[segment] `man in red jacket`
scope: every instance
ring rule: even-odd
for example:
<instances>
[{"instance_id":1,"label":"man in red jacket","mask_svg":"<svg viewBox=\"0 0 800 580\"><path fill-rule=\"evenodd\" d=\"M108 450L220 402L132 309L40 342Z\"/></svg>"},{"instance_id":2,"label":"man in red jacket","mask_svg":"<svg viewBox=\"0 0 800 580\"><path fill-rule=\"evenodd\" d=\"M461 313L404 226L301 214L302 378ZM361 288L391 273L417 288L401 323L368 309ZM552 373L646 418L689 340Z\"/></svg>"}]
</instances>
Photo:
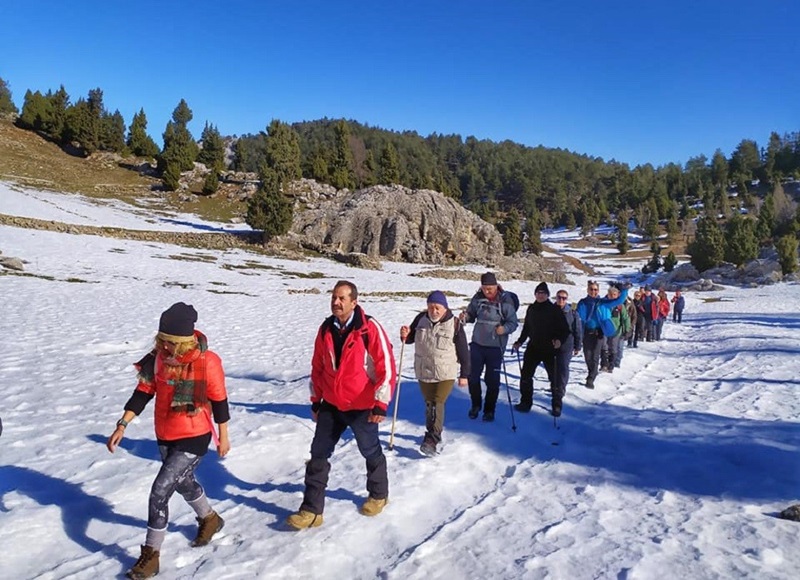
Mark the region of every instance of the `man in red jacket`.
<instances>
[{"instance_id":1,"label":"man in red jacket","mask_svg":"<svg viewBox=\"0 0 800 580\"><path fill-rule=\"evenodd\" d=\"M382 511L388 500L388 480L386 464L379 438L379 425L385 418L397 377L391 344L385 331L375 319L366 315L357 303L358 293L354 283L340 280L334 287L331 297L332 316L328 317L319 328L315 341L310 382L312 414L316 427L311 446L311 458L306 466L304 499L298 511L287 518L288 525L296 529L316 527L322 525L325 494L330 468L329 460L342 434L348 427L352 430L359 450L366 461L368 499L361 505L360 514L373 517Z\"/></svg>"}]
</instances>

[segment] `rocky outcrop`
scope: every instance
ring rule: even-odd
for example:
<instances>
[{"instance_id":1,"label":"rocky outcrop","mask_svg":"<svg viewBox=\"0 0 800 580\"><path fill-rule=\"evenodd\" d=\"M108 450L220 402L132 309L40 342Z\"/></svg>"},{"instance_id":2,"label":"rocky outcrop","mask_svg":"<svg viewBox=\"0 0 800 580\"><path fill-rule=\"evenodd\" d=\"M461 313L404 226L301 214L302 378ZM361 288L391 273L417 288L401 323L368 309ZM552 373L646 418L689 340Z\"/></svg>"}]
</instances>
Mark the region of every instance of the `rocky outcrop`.
<instances>
[{"instance_id":1,"label":"rocky outcrop","mask_svg":"<svg viewBox=\"0 0 800 580\"><path fill-rule=\"evenodd\" d=\"M797 275L783 276L779 262L772 258L761 258L749 262L741 267L728 263L706 270L701 273L689 263L682 264L669 273L665 272L657 276L651 281L651 285L656 288L663 288L668 291L681 290L703 291L718 290L722 289L722 285L732 286L753 287L772 284L784 281L797 281Z\"/></svg>"},{"instance_id":2,"label":"rocky outcrop","mask_svg":"<svg viewBox=\"0 0 800 580\"><path fill-rule=\"evenodd\" d=\"M335 194L327 191L311 198L307 195L298 196L304 208L297 207L290 233L300 238L303 246L327 254L337 253L342 254L361 253L371 257L404 262L439 264L470 263L490 263L503 256L503 240L495 228L461 206L454 200L432 190L413 190L400 186L376 186L352 192L343 190Z\"/></svg>"}]
</instances>

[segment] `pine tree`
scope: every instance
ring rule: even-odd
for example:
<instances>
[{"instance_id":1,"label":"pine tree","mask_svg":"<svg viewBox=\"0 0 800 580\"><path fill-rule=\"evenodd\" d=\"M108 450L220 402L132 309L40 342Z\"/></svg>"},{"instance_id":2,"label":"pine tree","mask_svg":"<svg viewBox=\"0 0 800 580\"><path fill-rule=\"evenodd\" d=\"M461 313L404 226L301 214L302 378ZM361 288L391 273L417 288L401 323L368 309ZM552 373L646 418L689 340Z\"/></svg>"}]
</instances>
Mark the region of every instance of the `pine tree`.
<instances>
[{"instance_id":1,"label":"pine tree","mask_svg":"<svg viewBox=\"0 0 800 580\"><path fill-rule=\"evenodd\" d=\"M523 246L522 233L520 222L520 215L516 208L512 208L508 213L503 223L503 235L505 247L505 255L511 255L521 251Z\"/></svg>"},{"instance_id":2,"label":"pine tree","mask_svg":"<svg viewBox=\"0 0 800 580\"><path fill-rule=\"evenodd\" d=\"M400 167L397 152L393 144L390 142L382 149L378 164L378 182L387 185L400 183Z\"/></svg>"},{"instance_id":3,"label":"pine tree","mask_svg":"<svg viewBox=\"0 0 800 580\"><path fill-rule=\"evenodd\" d=\"M117 109L112 115L105 114L101 119L101 131L100 148L107 151L111 151L121 153L126 149L125 136L126 129L123 117Z\"/></svg>"},{"instance_id":4,"label":"pine tree","mask_svg":"<svg viewBox=\"0 0 800 580\"><path fill-rule=\"evenodd\" d=\"M49 100L38 91L34 92L28 90L25 94L21 113L17 121L17 125L24 129L39 131L43 131L46 124L52 118L52 106Z\"/></svg>"},{"instance_id":5,"label":"pine tree","mask_svg":"<svg viewBox=\"0 0 800 580\"><path fill-rule=\"evenodd\" d=\"M535 207L526 220L526 227L525 229L527 245L527 250L531 253L537 255L541 255L543 248L541 237L541 223L542 219L541 215Z\"/></svg>"},{"instance_id":6,"label":"pine tree","mask_svg":"<svg viewBox=\"0 0 800 580\"><path fill-rule=\"evenodd\" d=\"M775 214L773 196L769 193L759 208L758 219L756 227L756 233L758 241L762 244L771 243L772 238L775 227Z\"/></svg>"},{"instance_id":7,"label":"pine tree","mask_svg":"<svg viewBox=\"0 0 800 580\"><path fill-rule=\"evenodd\" d=\"M13 114L17 114L18 110L12 99L12 94L8 83L4 79L0 78L0 115Z\"/></svg>"},{"instance_id":8,"label":"pine tree","mask_svg":"<svg viewBox=\"0 0 800 580\"><path fill-rule=\"evenodd\" d=\"M246 217L246 222L251 228L263 231L263 242L265 246L274 236L281 235L287 232L291 226L293 214L292 202L283 194L277 173L265 165L260 172L261 187L249 200Z\"/></svg>"},{"instance_id":9,"label":"pine tree","mask_svg":"<svg viewBox=\"0 0 800 580\"><path fill-rule=\"evenodd\" d=\"M726 224L725 239L725 260L734 264L740 266L756 258L758 254L758 244L752 220L745 218L736 213Z\"/></svg>"},{"instance_id":10,"label":"pine tree","mask_svg":"<svg viewBox=\"0 0 800 580\"><path fill-rule=\"evenodd\" d=\"M646 216L644 226L643 226L645 237L652 240L658 238L659 228L659 217L657 204L654 198L650 198L646 205Z\"/></svg>"},{"instance_id":11,"label":"pine tree","mask_svg":"<svg viewBox=\"0 0 800 580\"><path fill-rule=\"evenodd\" d=\"M224 167L225 144L217 128L212 124L206 122L201 137L202 147L198 152L196 161L203 164L214 173L221 171Z\"/></svg>"},{"instance_id":12,"label":"pine tree","mask_svg":"<svg viewBox=\"0 0 800 580\"><path fill-rule=\"evenodd\" d=\"M218 171L212 169L207 175L204 181L202 189L202 193L206 195L210 195L214 193L218 190L219 186L219 182Z\"/></svg>"},{"instance_id":13,"label":"pine tree","mask_svg":"<svg viewBox=\"0 0 800 580\"><path fill-rule=\"evenodd\" d=\"M687 250L691 258L691 264L701 272L719 265L723 261L725 248L725 243L722 231L714 218L707 216L703 216L698 221L694 240L688 245Z\"/></svg>"},{"instance_id":14,"label":"pine tree","mask_svg":"<svg viewBox=\"0 0 800 580\"><path fill-rule=\"evenodd\" d=\"M798 241L795 235L791 234L780 237L775 245L778 253L778 258L782 271L784 275L794 273L798 268Z\"/></svg>"},{"instance_id":15,"label":"pine tree","mask_svg":"<svg viewBox=\"0 0 800 580\"><path fill-rule=\"evenodd\" d=\"M158 168L164 175L169 174L169 178L164 177L164 184L167 190L174 191L177 187L176 174L179 180L180 172L191 170L198 154L198 147L187 127L188 122L192 120L192 112L185 100L181 99L178 105L173 111L172 118L167 124L163 136L164 148L158 159Z\"/></svg>"},{"instance_id":16,"label":"pine tree","mask_svg":"<svg viewBox=\"0 0 800 580\"><path fill-rule=\"evenodd\" d=\"M624 255L629 251L630 247L628 239L628 222L629 220L627 211L622 211L618 212L616 223L618 241L616 246L620 254Z\"/></svg>"},{"instance_id":17,"label":"pine tree","mask_svg":"<svg viewBox=\"0 0 800 580\"><path fill-rule=\"evenodd\" d=\"M673 251L670 251L664 261L663 265L665 272L672 272L677 264L677 259Z\"/></svg>"},{"instance_id":18,"label":"pine tree","mask_svg":"<svg viewBox=\"0 0 800 580\"><path fill-rule=\"evenodd\" d=\"M282 187L286 187L289 183L302 178L300 139L296 131L289 125L273 119L267 129L267 137L265 143L266 163L276 174L278 180Z\"/></svg>"},{"instance_id":19,"label":"pine tree","mask_svg":"<svg viewBox=\"0 0 800 580\"><path fill-rule=\"evenodd\" d=\"M133 155L140 157L155 158L159 153L159 149L156 143L146 132L147 126L147 119L144 110L140 109L138 113L134 114L129 130L127 145Z\"/></svg>"},{"instance_id":20,"label":"pine tree","mask_svg":"<svg viewBox=\"0 0 800 580\"><path fill-rule=\"evenodd\" d=\"M335 136L335 141L333 158L329 166L330 174L330 184L338 189L347 188L353 188L355 181L353 171L353 155L350 146L350 128L346 121L341 120L336 123L334 128Z\"/></svg>"}]
</instances>

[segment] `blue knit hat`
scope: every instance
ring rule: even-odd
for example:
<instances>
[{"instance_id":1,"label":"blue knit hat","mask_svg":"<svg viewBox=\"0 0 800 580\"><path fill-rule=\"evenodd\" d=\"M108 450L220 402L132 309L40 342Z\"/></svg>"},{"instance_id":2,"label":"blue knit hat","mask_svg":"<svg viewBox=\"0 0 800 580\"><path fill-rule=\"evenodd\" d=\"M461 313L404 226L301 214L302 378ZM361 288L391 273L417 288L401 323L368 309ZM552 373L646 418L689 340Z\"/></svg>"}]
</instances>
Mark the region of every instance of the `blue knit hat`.
<instances>
[{"instance_id":1,"label":"blue knit hat","mask_svg":"<svg viewBox=\"0 0 800 580\"><path fill-rule=\"evenodd\" d=\"M445 308L449 308L445 294L442 292L437 290L430 293L427 298L427 303L429 304L433 303L441 305L445 307Z\"/></svg>"}]
</instances>

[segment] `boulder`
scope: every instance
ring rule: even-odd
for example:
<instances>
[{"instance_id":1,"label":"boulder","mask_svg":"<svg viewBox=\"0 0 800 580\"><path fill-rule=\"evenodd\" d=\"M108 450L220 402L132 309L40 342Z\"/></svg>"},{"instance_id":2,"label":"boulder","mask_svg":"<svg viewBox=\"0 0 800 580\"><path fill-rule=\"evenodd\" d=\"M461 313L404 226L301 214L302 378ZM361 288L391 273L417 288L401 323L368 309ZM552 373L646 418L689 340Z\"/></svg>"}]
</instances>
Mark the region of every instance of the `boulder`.
<instances>
[{"instance_id":1,"label":"boulder","mask_svg":"<svg viewBox=\"0 0 800 580\"><path fill-rule=\"evenodd\" d=\"M413 190L399 185L371 187L355 191L342 190L334 195L329 191L314 195L307 192L295 196L296 203L295 214L290 233L300 237L306 247L329 254L343 254L360 253L375 258L416 263L443 264L472 263L490 263L503 256L504 245L501 236L494 227L443 194L429 190Z\"/></svg>"}]
</instances>

